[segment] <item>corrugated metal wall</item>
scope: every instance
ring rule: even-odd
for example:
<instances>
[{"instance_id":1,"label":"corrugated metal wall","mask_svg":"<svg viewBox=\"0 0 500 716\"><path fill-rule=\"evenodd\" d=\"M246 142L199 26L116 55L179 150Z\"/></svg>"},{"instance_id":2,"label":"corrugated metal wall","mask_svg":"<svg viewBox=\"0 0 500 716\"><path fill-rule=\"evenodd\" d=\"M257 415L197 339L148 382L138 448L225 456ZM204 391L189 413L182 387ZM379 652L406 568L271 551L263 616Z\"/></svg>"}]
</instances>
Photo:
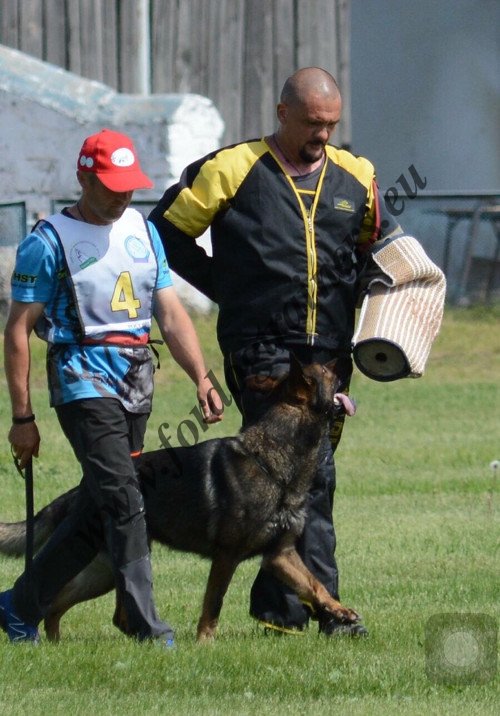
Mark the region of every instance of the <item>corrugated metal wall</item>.
<instances>
[{"instance_id":1,"label":"corrugated metal wall","mask_svg":"<svg viewBox=\"0 0 500 716\"><path fill-rule=\"evenodd\" d=\"M209 97L218 108L226 124L225 143L270 132L275 127L275 107L282 84L288 75L301 66L319 65L335 75L341 87L344 100L343 121L335 137L336 144L350 145L349 46L349 0L3 0L0 4L0 42L88 78L102 82L124 93L163 93L192 92Z\"/></svg>"}]
</instances>

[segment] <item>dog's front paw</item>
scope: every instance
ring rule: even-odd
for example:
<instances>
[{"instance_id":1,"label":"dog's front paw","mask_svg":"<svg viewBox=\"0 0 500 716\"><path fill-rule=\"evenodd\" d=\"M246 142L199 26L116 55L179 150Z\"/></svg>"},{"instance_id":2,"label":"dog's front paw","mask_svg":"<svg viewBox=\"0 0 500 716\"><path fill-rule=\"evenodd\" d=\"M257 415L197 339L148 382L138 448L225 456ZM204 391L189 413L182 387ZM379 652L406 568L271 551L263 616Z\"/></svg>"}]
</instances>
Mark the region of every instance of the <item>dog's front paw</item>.
<instances>
[{"instance_id":1,"label":"dog's front paw","mask_svg":"<svg viewBox=\"0 0 500 716\"><path fill-rule=\"evenodd\" d=\"M360 615L353 609L343 605L339 605L337 609L333 611L333 616L337 621L345 623L352 622L356 622L360 620Z\"/></svg>"},{"instance_id":2,"label":"dog's front paw","mask_svg":"<svg viewBox=\"0 0 500 716\"><path fill-rule=\"evenodd\" d=\"M328 622L319 625L319 633L329 637L338 637L343 636L360 638L368 636L368 631L364 625L360 621L350 622L340 622L332 618Z\"/></svg>"},{"instance_id":3,"label":"dog's front paw","mask_svg":"<svg viewBox=\"0 0 500 716\"><path fill-rule=\"evenodd\" d=\"M353 624L360 621L361 617L356 611L339 603L336 608L332 609L320 616L318 620L320 631L322 631L329 623L334 622L337 624Z\"/></svg>"},{"instance_id":4,"label":"dog's front paw","mask_svg":"<svg viewBox=\"0 0 500 716\"><path fill-rule=\"evenodd\" d=\"M361 622L361 615L353 609L339 604L337 608L333 609L329 612L324 614L318 619L319 623L319 633L329 636L345 635L349 636L362 637L368 636L368 631Z\"/></svg>"}]
</instances>

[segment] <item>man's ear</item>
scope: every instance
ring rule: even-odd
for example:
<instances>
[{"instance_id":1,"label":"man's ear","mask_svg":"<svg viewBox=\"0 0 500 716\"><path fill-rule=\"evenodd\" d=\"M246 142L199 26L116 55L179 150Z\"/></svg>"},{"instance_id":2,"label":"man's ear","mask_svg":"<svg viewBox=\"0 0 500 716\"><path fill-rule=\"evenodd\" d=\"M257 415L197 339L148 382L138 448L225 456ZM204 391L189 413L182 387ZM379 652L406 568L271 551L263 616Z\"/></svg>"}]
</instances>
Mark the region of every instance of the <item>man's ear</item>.
<instances>
[{"instance_id":1,"label":"man's ear","mask_svg":"<svg viewBox=\"0 0 500 716\"><path fill-rule=\"evenodd\" d=\"M83 172L77 170L76 173L77 180L81 188L82 187L83 189L84 184L82 178Z\"/></svg>"},{"instance_id":2,"label":"man's ear","mask_svg":"<svg viewBox=\"0 0 500 716\"><path fill-rule=\"evenodd\" d=\"M287 106L283 103L278 103L276 111L278 121L283 125L286 121L287 117Z\"/></svg>"},{"instance_id":3,"label":"man's ear","mask_svg":"<svg viewBox=\"0 0 500 716\"><path fill-rule=\"evenodd\" d=\"M83 191L85 190L91 182L94 175L87 172L83 172L77 169L76 175L78 182Z\"/></svg>"}]
</instances>

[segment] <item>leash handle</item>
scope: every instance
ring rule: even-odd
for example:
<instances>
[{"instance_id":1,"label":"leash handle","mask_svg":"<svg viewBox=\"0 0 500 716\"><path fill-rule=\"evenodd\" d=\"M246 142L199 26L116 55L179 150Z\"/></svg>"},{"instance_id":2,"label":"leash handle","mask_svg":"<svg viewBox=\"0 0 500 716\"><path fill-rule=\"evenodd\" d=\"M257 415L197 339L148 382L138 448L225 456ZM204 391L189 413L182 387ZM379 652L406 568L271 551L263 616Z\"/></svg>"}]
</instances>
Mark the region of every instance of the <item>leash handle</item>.
<instances>
[{"instance_id":1,"label":"leash handle","mask_svg":"<svg viewBox=\"0 0 500 716\"><path fill-rule=\"evenodd\" d=\"M13 447L11 445L11 452L15 466L18 472L25 481L26 526L25 559L25 566L26 584L30 585L31 572L34 550L34 497L33 474L33 460L31 456L23 471L20 467L19 460L14 453Z\"/></svg>"},{"instance_id":2,"label":"leash handle","mask_svg":"<svg viewBox=\"0 0 500 716\"><path fill-rule=\"evenodd\" d=\"M34 498L33 475L33 460L30 458L24 470L25 490L26 512L26 535L25 558L25 572L27 583L30 583L32 565L34 550Z\"/></svg>"}]
</instances>

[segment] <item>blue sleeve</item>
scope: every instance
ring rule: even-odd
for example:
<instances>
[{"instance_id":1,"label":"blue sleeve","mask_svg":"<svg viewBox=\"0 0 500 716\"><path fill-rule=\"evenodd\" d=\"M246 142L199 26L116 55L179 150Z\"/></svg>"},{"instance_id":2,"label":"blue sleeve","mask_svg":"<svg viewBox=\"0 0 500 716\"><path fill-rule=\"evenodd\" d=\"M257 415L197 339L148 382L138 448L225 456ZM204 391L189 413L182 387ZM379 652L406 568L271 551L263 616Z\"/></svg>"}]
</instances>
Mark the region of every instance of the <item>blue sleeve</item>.
<instances>
[{"instance_id":1,"label":"blue sleeve","mask_svg":"<svg viewBox=\"0 0 500 716\"><path fill-rule=\"evenodd\" d=\"M21 242L17 251L15 265L11 280L11 294L13 300L30 303L34 302L47 303L51 298L56 287L57 267L60 263L61 258L57 251L57 242L50 229L42 225L40 229L36 229Z\"/></svg>"},{"instance_id":2,"label":"blue sleeve","mask_svg":"<svg viewBox=\"0 0 500 716\"><path fill-rule=\"evenodd\" d=\"M155 288L156 290L172 286L173 284L168 264L164 248L156 228L149 220L147 223L151 238L153 249L155 253L158 265L158 273L157 282Z\"/></svg>"}]
</instances>

